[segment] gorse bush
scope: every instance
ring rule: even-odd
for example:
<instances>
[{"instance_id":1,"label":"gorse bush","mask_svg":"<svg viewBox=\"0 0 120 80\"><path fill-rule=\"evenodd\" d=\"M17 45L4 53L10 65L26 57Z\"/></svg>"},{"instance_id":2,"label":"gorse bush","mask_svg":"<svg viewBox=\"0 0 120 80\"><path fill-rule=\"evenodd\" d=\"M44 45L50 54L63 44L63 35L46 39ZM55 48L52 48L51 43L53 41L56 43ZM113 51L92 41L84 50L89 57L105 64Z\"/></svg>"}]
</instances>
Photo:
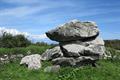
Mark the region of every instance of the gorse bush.
<instances>
[{"instance_id":1,"label":"gorse bush","mask_svg":"<svg viewBox=\"0 0 120 80\"><path fill-rule=\"evenodd\" d=\"M17 35L13 36L13 35L7 33L3 33L3 34L0 38L0 47L3 48L9 48L22 47L26 47L30 45L32 43L23 35Z\"/></svg>"}]
</instances>

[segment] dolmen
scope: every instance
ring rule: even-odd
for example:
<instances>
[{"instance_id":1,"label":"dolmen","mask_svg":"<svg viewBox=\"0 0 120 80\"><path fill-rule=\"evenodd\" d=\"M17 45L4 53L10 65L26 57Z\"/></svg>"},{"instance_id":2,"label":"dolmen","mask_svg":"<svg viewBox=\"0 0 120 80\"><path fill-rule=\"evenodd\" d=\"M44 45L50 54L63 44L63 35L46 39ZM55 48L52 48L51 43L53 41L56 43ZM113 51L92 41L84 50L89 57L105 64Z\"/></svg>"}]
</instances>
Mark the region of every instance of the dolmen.
<instances>
[{"instance_id":1,"label":"dolmen","mask_svg":"<svg viewBox=\"0 0 120 80\"><path fill-rule=\"evenodd\" d=\"M58 27L47 32L46 33L47 37L50 39L59 43L59 45L51 49L47 49L42 55L41 54L42 60L47 60L51 61L53 65L68 66L78 66L78 67L90 64L91 65L95 67L97 65L94 63L100 59L102 59L105 55L105 50L104 43L103 39L99 37L100 32L96 23L90 21L82 22L78 20L71 20L71 21L59 26Z\"/></svg>"},{"instance_id":2,"label":"dolmen","mask_svg":"<svg viewBox=\"0 0 120 80\"><path fill-rule=\"evenodd\" d=\"M47 32L46 33L47 37L50 39L59 43L59 45L51 49L47 49L42 55L36 54L34 54L23 57L20 63L22 66L24 63L27 67L28 65L28 69L37 69L41 68L41 61L47 60L52 62L53 66L49 66L44 69L45 72L55 72L59 71L60 67L63 66L63 67L68 66L79 67L87 65L91 65L95 67L96 67L96 61L105 57L106 56L105 51L104 43L103 39L99 37L100 32L96 23L94 22L89 21L85 22L82 22L78 20L71 20L71 21L59 26L58 27Z\"/></svg>"}]
</instances>

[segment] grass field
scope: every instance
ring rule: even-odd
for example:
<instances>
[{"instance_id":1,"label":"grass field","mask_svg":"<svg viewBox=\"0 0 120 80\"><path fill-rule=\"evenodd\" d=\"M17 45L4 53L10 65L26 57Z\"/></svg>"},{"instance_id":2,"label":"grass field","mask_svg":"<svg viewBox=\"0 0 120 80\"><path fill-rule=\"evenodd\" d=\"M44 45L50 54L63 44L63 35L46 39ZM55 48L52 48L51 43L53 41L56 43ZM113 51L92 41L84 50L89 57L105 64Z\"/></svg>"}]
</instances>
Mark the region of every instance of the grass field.
<instances>
[{"instance_id":1,"label":"grass field","mask_svg":"<svg viewBox=\"0 0 120 80\"><path fill-rule=\"evenodd\" d=\"M32 55L33 54L41 54L47 49L53 47L49 45L43 46L42 46L31 45L27 47L15 48L0 48L0 55L8 54L8 55L12 54L10 55L15 54L21 54L28 55L27 52L30 51Z\"/></svg>"},{"instance_id":2,"label":"grass field","mask_svg":"<svg viewBox=\"0 0 120 80\"><path fill-rule=\"evenodd\" d=\"M43 65L41 69L34 71L36 70L32 71L34 70L28 70L25 66L21 66L19 65L19 61L18 61L11 63L3 65L1 65L0 70L0 80L120 80L120 61L116 60L103 60L98 62L99 66L96 68L89 66L78 68L72 68L68 67L64 68L61 68L60 72L56 73L46 73L43 71L46 66L51 65L49 62L46 62L42 63Z\"/></svg>"},{"instance_id":3,"label":"grass field","mask_svg":"<svg viewBox=\"0 0 120 80\"><path fill-rule=\"evenodd\" d=\"M112 56L118 55L117 56L117 57L113 59L103 60L99 61L98 63L98 67L96 67L86 66L77 68L69 67L62 67L58 73L46 73L44 72L44 68L50 65L51 65L51 63L47 61L42 62L42 68L38 70L28 70L27 67L23 66L19 66L20 60L14 61L14 62L2 65L0 65L0 80L120 80L120 61L119 56L120 58L120 52L116 50L111 48L107 48L108 51L112 52ZM30 46L25 48L20 48L20 50L18 50L17 51L19 54L19 51L23 52L22 51L22 49L26 51L29 50L31 50L32 53L38 53L40 54L46 50L47 49L52 47L50 46L40 46L42 47L34 46ZM2 51L4 52L4 50L0 49L1 51L0 55L1 54L3 54ZM14 51L16 51L16 50L17 49L13 50ZM8 50L7 48L6 50ZM8 52L10 52L9 50ZM25 52L24 53L25 55Z\"/></svg>"}]
</instances>

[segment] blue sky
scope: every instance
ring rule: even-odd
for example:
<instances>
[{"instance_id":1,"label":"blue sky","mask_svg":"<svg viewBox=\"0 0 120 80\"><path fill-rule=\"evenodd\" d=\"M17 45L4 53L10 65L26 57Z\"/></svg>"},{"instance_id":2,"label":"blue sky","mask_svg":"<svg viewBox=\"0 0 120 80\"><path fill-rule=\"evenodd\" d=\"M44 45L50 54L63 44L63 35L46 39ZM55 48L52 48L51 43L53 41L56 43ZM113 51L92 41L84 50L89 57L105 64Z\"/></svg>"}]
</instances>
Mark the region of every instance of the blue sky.
<instances>
[{"instance_id":1,"label":"blue sky","mask_svg":"<svg viewBox=\"0 0 120 80\"><path fill-rule=\"evenodd\" d=\"M44 34L47 31L53 28L57 27L57 26L73 19L78 19L82 21L95 21L98 25L101 32L101 37L102 35L103 39L120 39L120 0L0 0L0 27L3 27L7 29L15 29L21 32L25 32L37 36L35 37L39 36L39 39L36 38L37 40L42 41L47 41L47 40Z\"/></svg>"}]
</instances>

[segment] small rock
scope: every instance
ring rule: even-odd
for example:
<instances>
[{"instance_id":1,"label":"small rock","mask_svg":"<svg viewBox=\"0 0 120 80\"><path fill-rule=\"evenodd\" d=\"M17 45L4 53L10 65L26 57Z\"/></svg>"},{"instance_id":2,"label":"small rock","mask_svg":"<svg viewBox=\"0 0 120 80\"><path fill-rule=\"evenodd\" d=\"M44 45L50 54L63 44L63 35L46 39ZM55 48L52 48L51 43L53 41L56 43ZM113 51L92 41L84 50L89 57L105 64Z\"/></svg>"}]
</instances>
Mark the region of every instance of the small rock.
<instances>
[{"instance_id":1,"label":"small rock","mask_svg":"<svg viewBox=\"0 0 120 80\"><path fill-rule=\"evenodd\" d=\"M16 55L12 55L11 54L10 59L16 59L18 57Z\"/></svg>"},{"instance_id":2,"label":"small rock","mask_svg":"<svg viewBox=\"0 0 120 80\"><path fill-rule=\"evenodd\" d=\"M55 72L53 73L59 72L60 68L60 66L59 65L55 65L53 66L49 66L44 69L44 72Z\"/></svg>"},{"instance_id":3,"label":"small rock","mask_svg":"<svg viewBox=\"0 0 120 80\"><path fill-rule=\"evenodd\" d=\"M25 56L22 54L17 54L16 57L21 58Z\"/></svg>"}]
</instances>

